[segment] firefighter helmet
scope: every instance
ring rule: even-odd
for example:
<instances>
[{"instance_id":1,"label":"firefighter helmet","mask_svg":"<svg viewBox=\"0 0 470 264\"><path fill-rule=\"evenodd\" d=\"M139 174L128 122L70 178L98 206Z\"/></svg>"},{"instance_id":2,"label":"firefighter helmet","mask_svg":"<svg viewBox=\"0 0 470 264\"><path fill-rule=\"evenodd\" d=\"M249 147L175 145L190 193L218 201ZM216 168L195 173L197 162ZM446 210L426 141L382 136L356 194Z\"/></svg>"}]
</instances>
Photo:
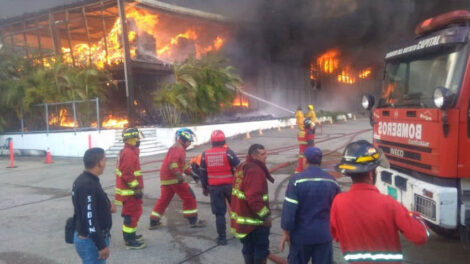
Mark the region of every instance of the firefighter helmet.
<instances>
[{"instance_id":1,"label":"firefighter helmet","mask_svg":"<svg viewBox=\"0 0 470 264\"><path fill-rule=\"evenodd\" d=\"M309 105L308 106L309 111L310 110L314 110L314 106L311 104Z\"/></svg>"},{"instance_id":2,"label":"firefighter helmet","mask_svg":"<svg viewBox=\"0 0 470 264\"><path fill-rule=\"evenodd\" d=\"M309 118L305 118L303 123L305 128L310 128L311 125L315 126L314 122Z\"/></svg>"},{"instance_id":3,"label":"firefighter helmet","mask_svg":"<svg viewBox=\"0 0 470 264\"><path fill-rule=\"evenodd\" d=\"M139 139L139 134L140 136L139 130L136 128L127 128L123 130L122 136L123 142L126 142L128 139L135 138Z\"/></svg>"},{"instance_id":4,"label":"firefighter helmet","mask_svg":"<svg viewBox=\"0 0 470 264\"><path fill-rule=\"evenodd\" d=\"M336 171L340 172L345 175L359 173L363 173L367 172L372 171L380 164L379 160L380 156L379 151L372 144L365 140L361 140L354 142L350 143L345 149L340 163L335 166Z\"/></svg>"},{"instance_id":5,"label":"firefighter helmet","mask_svg":"<svg viewBox=\"0 0 470 264\"><path fill-rule=\"evenodd\" d=\"M194 132L190 129L186 128L181 128L177 130L175 136L176 136L176 140L180 139L181 140L184 142L193 142L194 140L194 136L195 136Z\"/></svg>"},{"instance_id":6,"label":"firefighter helmet","mask_svg":"<svg viewBox=\"0 0 470 264\"><path fill-rule=\"evenodd\" d=\"M223 131L219 130L214 130L211 135L211 143L220 142L224 142L225 140L225 133L224 135Z\"/></svg>"}]
</instances>

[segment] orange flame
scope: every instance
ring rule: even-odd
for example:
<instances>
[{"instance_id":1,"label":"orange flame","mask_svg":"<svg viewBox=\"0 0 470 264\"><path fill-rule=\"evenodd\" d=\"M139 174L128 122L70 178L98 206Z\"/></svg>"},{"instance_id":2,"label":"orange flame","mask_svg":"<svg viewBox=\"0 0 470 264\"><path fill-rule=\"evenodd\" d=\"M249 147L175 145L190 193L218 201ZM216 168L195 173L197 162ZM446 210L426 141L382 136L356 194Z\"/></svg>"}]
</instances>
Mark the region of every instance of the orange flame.
<instances>
[{"instance_id":1,"label":"orange flame","mask_svg":"<svg viewBox=\"0 0 470 264\"><path fill-rule=\"evenodd\" d=\"M237 95L233 101L232 106L241 107L243 107L248 108L249 106L249 100L248 102L247 98L243 97L244 96Z\"/></svg>"},{"instance_id":2,"label":"orange flame","mask_svg":"<svg viewBox=\"0 0 470 264\"><path fill-rule=\"evenodd\" d=\"M372 72L371 69L372 68L367 68L363 70L359 73L359 78L364 79L368 78Z\"/></svg>"},{"instance_id":3,"label":"orange flame","mask_svg":"<svg viewBox=\"0 0 470 264\"><path fill-rule=\"evenodd\" d=\"M339 74L337 80L339 81L337 82L348 84L353 84L357 81L356 80L349 72L349 70L342 70L341 74Z\"/></svg>"},{"instance_id":4,"label":"orange flame","mask_svg":"<svg viewBox=\"0 0 470 264\"><path fill-rule=\"evenodd\" d=\"M315 75L316 69L316 68L314 64L312 62L310 65L310 80L316 80L317 78L316 73Z\"/></svg>"},{"instance_id":5,"label":"orange flame","mask_svg":"<svg viewBox=\"0 0 470 264\"><path fill-rule=\"evenodd\" d=\"M184 33L177 33L172 37L165 41L160 35L160 33L166 34L166 28L158 30L159 19L159 15L147 10L135 8L135 4L128 4L126 7L126 16L130 23L128 35L130 46L130 50L131 58L135 58L137 54L137 43L138 39L141 34L147 34L151 36L156 40L156 44L154 48L155 56L159 59L172 62L176 60L177 56L181 56L178 51L178 43L183 39L191 40L195 48L196 57L199 57L210 51L218 51L226 41L221 36L217 36L210 45L206 47L198 43L198 33L195 29L189 28ZM106 61L105 37L96 43L89 45L85 43L77 44L71 48L62 48L63 57L66 62L73 63L71 53L77 64L88 65L90 60L99 68L104 68L105 65L110 65L122 63L123 55L121 44L121 21L118 17L106 37L107 44L108 58Z\"/></svg>"},{"instance_id":6,"label":"orange flame","mask_svg":"<svg viewBox=\"0 0 470 264\"><path fill-rule=\"evenodd\" d=\"M104 128L123 128L128 126L128 122L127 117L113 117L113 115L108 115L104 120L102 123L101 127ZM96 128L98 123L94 122L89 126Z\"/></svg>"},{"instance_id":7,"label":"orange flame","mask_svg":"<svg viewBox=\"0 0 470 264\"><path fill-rule=\"evenodd\" d=\"M339 61L338 57L340 53L340 51L336 49L332 49L334 50L329 50L319 56L316 61L318 66L322 72L330 74L334 73L334 71L338 69L339 65Z\"/></svg>"},{"instance_id":8,"label":"orange flame","mask_svg":"<svg viewBox=\"0 0 470 264\"><path fill-rule=\"evenodd\" d=\"M78 126L68 114L68 113L67 109L64 108L59 110L59 114L58 116L53 113L51 113L49 121L49 125L54 126L54 125L62 127L78 127Z\"/></svg>"}]
</instances>

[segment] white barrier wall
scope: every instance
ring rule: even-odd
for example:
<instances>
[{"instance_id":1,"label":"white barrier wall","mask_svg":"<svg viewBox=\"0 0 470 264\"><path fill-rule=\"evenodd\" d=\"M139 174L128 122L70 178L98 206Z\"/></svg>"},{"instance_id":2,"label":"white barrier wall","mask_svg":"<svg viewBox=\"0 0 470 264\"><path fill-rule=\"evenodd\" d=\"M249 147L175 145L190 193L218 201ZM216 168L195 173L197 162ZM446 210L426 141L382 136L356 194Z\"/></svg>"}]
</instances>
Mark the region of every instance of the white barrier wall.
<instances>
[{"instance_id":1,"label":"white barrier wall","mask_svg":"<svg viewBox=\"0 0 470 264\"><path fill-rule=\"evenodd\" d=\"M0 144L6 141L7 138L13 138L14 149L22 149L45 150L49 149L53 156L76 157L83 157L84 152L88 149L88 139L90 134L91 136L92 147L100 147L106 150L114 144L115 136L115 130L101 130L100 132L96 131L72 132L37 133L31 134L16 134L0 135Z\"/></svg>"},{"instance_id":2,"label":"white barrier wall","mask_svg":"<svg viewBox=\"0 0 470 264\"><path fill-rule=\"evenodd\" d=\"M100 132L96 131L70 132L44 133L33 133L0 135L0 145L9 137L13 139L14 149L41 150L49 150L53 156L74 157L82 157L84 153L88 148L88 138L91 134L92 147L100 147L107 150L117 143L115 133L121 133L121 130L101 130ZM199 126L193 126L187 127L194 131L196 135L196 140L193 145L200 145L209 142L212 131L218 129L223 131L227 137L229 137L261 129L269 129L288 126L295 125L295 118L289 119L281 119L235 123L219 124ZM162 128L156 127L156 141L167 148L174 144L176 130L180 128Z\"/></svg>"},{"instance_id":3,"label":"white barrier wall","mask_svg":"<svg viewBox=\"0 0 470 264\"><path fill-rule=\"evenodd\" d=\"M196 140L192 145L200 145L209 142L211 134L214 130L222 130L226 137L230 137L241 134L245 134L247 132L256 131L260 129L269 129L288 126L295 125L296 121L294 117L290 119L278 119L274 120L258 121L235 123L219 124L199 126L188 126L187 128L191 129L196 135ZM156 132L157 134L157 138L159 143L168 147L168 148L175 143L175 133L180 127L175 128L157 128Z\"/></svg>"}]
</instances>

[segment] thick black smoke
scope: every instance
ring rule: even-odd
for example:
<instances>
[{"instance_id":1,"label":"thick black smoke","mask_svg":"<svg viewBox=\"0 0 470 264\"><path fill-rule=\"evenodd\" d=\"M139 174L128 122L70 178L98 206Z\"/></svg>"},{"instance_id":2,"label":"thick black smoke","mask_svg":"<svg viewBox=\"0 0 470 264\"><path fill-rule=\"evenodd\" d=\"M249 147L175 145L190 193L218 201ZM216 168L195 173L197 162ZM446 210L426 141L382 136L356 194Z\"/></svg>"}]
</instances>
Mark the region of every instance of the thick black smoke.
<instances>
[{"instance_id":1,"label":"thick black smoke","mask_svg":"<svg viewBox=\"0 0 470 264\"><path fill-rule=\"evenodd\" d=\"M455 9L470 9L470 1L466 0L159 0L168 3L221 14L231 18L238 34L225 46L225 50L233 62L239 69L245 80L245 89L266 98L293 109L298 105L304 106L313 102L322 108L339 109L359 104L345 101L358 97L358 94L343 94L343 100L338 95L336 87L323 87L320 92L311 88L309 78L309 64L313 58L331 48L339 48L342 52L342 58L348 61L352 67L359 68L366 66L373 66L376 73L374 81L370 86L379 87L381 82L380 73L385 52L392 47L414 37L413 30L419 22L429 17ZM38 1L20 0L0 0L0 17L19 15L73 2L80 2L80 0L42 0ZM357 91L359 87L350 87L352 92ZM259 104L260 110L265 106Z\"/></svg>"}]
</instances>

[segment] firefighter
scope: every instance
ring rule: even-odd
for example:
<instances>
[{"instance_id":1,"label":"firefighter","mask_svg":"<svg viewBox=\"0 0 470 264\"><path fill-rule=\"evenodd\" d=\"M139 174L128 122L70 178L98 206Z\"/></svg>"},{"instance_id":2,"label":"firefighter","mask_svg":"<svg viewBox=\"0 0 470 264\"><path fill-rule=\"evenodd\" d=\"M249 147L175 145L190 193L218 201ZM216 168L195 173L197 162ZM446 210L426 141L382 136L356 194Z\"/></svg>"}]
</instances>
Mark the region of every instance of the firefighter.
<instances>
[{"instance_id":1,"label":"firefighter","mask_svg":"<svg viewBox=\"0 0 470 264\"><path fill-rule=\"evenodd\" d=\"M308 105L308 107L309 110L306 116L306 118L307 118L311 119L314 123L318 123L317 122L316 114L314 110L314 106L312 104Z\"/></svg>"},{"instance_id":2,"label":"firefighter","mask_svg":"<svg viewBox=\"0 0 470 264\"><path fill-rule=\"evenodd\" d=\"M180 197L183 203L183 215L188 220L191 227L204 227L206 223L204 220L198 220L197 205L194 193L187 183L184 182L183 173L191 176L191 167L185 163L186 155L186 148L190 146L191 142L194 141L194 133L189 129L183 128L176 131L176 141L174 145L170 147L165 157L160 170L161 192L161 197L156 202L150 217L150 230L155 229L161 224L161 219L166 209L175 193Z\"/></svg>"},{"instance_id":3,"label":"firefighter","mask_svg":"<svg viewBox=\"0 0 470 264\"><path fill-rule=\"evenodd\" d=\"M306 143L306 147L314 146L315 134L315 130L316 126L314 121L312 119L308 118L307 117L304 121L305 139Z\"/></svg>"},{"instance_id":4,"label":"firefighter","mask_svg":"<svg viewBox=\"0 0 470 264\"><path fill-rule=\"evenodd\" d=\"M226 201L230 204L232 190L233 174L240 161L236 155L225 143L225 136L222 130L214 130L211 135L211 140L212 148L202 153L200 172L203 194L206 196L210 194L210 197L212 213L216 216L216 227L218 235L217 242L220 245L227 245L226 234L226 226L225 215L227 210Z\"/></svg>"},{"instance_id":5,"label":"firefighter","mask_svg":"<svg viewBox=\"0 0 470 264\"><path fill-rule=\"evenodd\" d=\"M259 144L252 144L249 149L246 161L239 165L235 173L231 199L231 230L235 237L240 240L243 245L242 252L246 264L258 264L265 263L269 254L269 236L271 224L271 211L269 205L268 189L267 180L274 182L265 164L267 153L264 147Z\"/></svg>"},{"instance_id":6,"label":"firefighter","mask_svg":"<svg viewBox=\"0 0 470 264\"><path fill-rule=\"evenodd\" d=\"M291 177L285 195L282 212L281 225L283 232L280 249L283 251L285 242L290 242L288 260L290 264L305 264L312 260L312 263L332 263L333 250L332 247L332 239L329 226L330 223L329 218L331 205L334 198L340 192L340 188L334 177L323 171L320 167L322 159L322 153L320 149L315 147L308 147L305 151L305 170Z\"/></svg>"},{"instance_id":7,"label":"firefighter","mask_svg":"<svg viewBox=\"0 0 470 264\"><path fill-rule=\"evenodd\" d=\"M379 164L380 154L374 146L365 140L360 140L350 144L345 148L341 162L335 168L344 175L352 178L353 185L348 192L337 195L333 202L330 216L331 232L334 239L339 242L346 261L365 263L376 262L401 263L403 259L399 233L403 234L405 238L418 245L423 244L427 241L429 233L423 220L417 212L410 213L406 208L390 196L381 194L374 185L376 177L375 169Z\"/></svg>"},{"instance_id":8,"label":"firefighter","mask_svg":"<svg viewBox=\"0 0 470 264\"><path fill-rule=\"evenodd\" d=\"M295 113L296 123L300 131L304 130L303 129L304 114L302 110L301 106L298 106L297 111Z\"/></svg>"},{"instance_id":9,"label":"firefighter","mask_svg":"<svg viewBox=\"0 0 470 264\"><path fill-rule=\"evenodd\" d=\"M142 191L144 187L143 179L140 166L139 155L139 147L140 143L139 138L139 132L137 128L128 128L123 131L122 137L125 144L120 153L116 169L116 180L115 201L117 205L122 205L122 210L123 224L122 229L126 247L128 249L140 249L146 247L142 235L136 235L138 221L142 213L142 199L143 195Z\"/></svg>"},{"instance_id":10,"label":"firefighter","mask_svg":"<svg viewBox=\"0 0 470 264\"><path fill-rule=\"evenodd\" d=\"M315 123L313 123L311 119L307 118L306 118L303 123L304 130L301 130L298 132L297 139L299 143L299 148L298 165L295 171L295 173L299 173L303 171L304 166L303 165L305 161L304 156L304 152L306 148L310 146L314 146L315 130Z\"/></svg>"}]
</instances>

